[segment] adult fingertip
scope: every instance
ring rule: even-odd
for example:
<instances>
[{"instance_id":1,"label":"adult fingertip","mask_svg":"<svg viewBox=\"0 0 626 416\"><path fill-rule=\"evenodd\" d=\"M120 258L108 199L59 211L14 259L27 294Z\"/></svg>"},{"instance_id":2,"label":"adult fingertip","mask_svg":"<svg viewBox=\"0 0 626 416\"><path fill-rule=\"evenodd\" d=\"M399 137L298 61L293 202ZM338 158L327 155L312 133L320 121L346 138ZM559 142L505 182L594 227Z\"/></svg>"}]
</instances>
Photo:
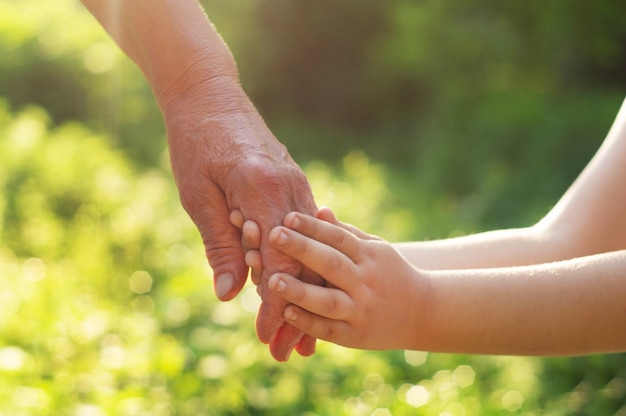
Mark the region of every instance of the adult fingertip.
<instances>
[{"instance_id":1,"label":"adult fingertip","mask_svg":"<svg viewBox=\"0 0 626 416\"><path fill-rule=\"evenodd\" d=\"M284 312L284 317L286 321L288 321L293 322L298 320L299 316L299 315L296 308L290 305L291 306L287 306Z\"/></svg>"},{"instance_id":2,"label":"adult fingertip","mask_svg":"<svg viewBox=\"0 0 626 416\"><path fill-rule=\"evenodd\" d=\"M237 210L234 210L230 212L229 217L231 224L241 230L243 226L245 220L241 211Z\"/></svg>"},{"instance_id":3,"label":"adult fingertip","mask_svg":"<svg viewBox=\"0 0 626 416\"><path fill-rule=\"evenodd\" d=\"M252 248L259 248L261 234L260 229L258 225L255 221L250 220L246 220L242 225L241 230L245 238L248 242Z\"/></svg>"},{"instance_id":4,"label":"adult fingertip","mask_svg":"<svg viewBox=\"0 0 626 416\"><path fill-rule=\"evenodd\" d=\"M279 332L280 327L284 323L282 316L283 311L276 312L269 308L268 304L263 301L259 307L256 322L256 330L258 339L265 344L270 344L275 339ZM259 285L257 288L257 292L262 299L264 298L264 285Z\"/></svg>"},{"instance_id":5,"label":"adult fingertip","mask_svg":"<svg viewBox=\"0 0 626 416\"><path fill-rule=\"evenodd\" d=\"M256 269L262 269L262 258L259 250L250 250L245 254L244 259L246 264L249 268Z\"/></svg>"},{"instance_id":6,"label":"adult fingertip","mask_svg":"<svg viewBox=\"0 0 626 416\"><path fill-rule=\"evenodd\" d=\"M277 361L282 362L288 361L296 345L301 341L304 334L295 328L289 325L282 325L278 331L275 338L272 341L269 346L271 354Z\"/></svg>"},{"instance_id":7,"label":"adult fingertip","mask_svg":"<svg viewBox=\"0 0 626 416\"><path fill-rule=\"evenodd\" d=\"M305 335L300 342L296 345L295 349L301 356L305 357L312 356L316 351L316 339L310 336Z\"/></svg>"},{"instance_id":8,"label":"adult fingertip","mask_svg":"<svg viewBox=\"0 0 626 416\"><path fill-rule=\"evenodd\" d=\"M232 297L229 296L235 284L235 279L233 274L229 273L223 273L215 277L214 284L216 296L221 300L228 300Z\"/></svg>"},{"instance_id":9,"label":"adult fingertip","mask_svg":"<svg viewBox=\"0 0 626 416\"><path fill-rule=\"evenodd\" d=\"M318 208L317 215L323 215L329 212L330 210L329 206L323 205Z\"/></svg>"},{"instance_id":10,"label":"adult fingertip","mask_svg":"<svg viewBox=\"0 0 626 416\"><path fill-rule=\"evenodd\" d=\"M287 349L289 350L284 350L280 349L279 351L271 349L270 347L270 352L272 356L276 361L281 362L287 362L292 354L293 348Z\"/></svg>"},{"instance_id":11,"label":"adult fingertip","mask_svg":"<svg viewBox=\"0 0 626 416\"><path fill-rule=\"evenodd\" d=\"M275 357L278 361L283 362L287 362L291 356L293 351L294 347L290 347L290 348L276 354Z\"/></svg>"},{"instance_id":12,"label":"adult fingertip","mask_svg":"<svg viewBox=\"0 0 626 416\"><path fill-rule=\"evenodd\" d=\"M336 224L337 220L331 208L330 208L326 206L322 206L318 211L316 217L321 220L334 224Z\"/></svg>"}]
</instances>

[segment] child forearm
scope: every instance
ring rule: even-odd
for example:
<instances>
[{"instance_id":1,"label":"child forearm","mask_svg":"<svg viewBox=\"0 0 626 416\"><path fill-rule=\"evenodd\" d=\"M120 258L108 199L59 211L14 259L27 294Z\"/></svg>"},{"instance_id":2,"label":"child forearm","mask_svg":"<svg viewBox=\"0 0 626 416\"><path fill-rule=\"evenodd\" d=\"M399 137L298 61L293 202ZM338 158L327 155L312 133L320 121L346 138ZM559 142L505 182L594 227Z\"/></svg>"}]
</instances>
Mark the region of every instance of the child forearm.
<instances>
[{"instance_id":1,"label":"child forearm","mask_svg":"<svg viewBox=\"0 0 626 416\"><path fill-rule=\"evenodd\" d=\"M626 193L623 188L626 181L626 100L599 150L581 174L546 217L537 224L531 227L496 231L445 240L399 244L395 245L409 261L418 267L429 269L485 268L529 265L563 260L600 253L626 249Z\"/></svg>"},{"instance_id":2,"label":"child forearm","mask_svg":"<svg viewBox=\"0 0 626 416\"><path fill-rule=\"evenodd\" d=\"M504 230L500 230L441 240L395 243L394 246L413 264L420 268L441 270L452 269L471 269L518 266L542 263L558 260L558 255L554 247L559 244L555 238L539 229L530 227L526 228Z\"/></svg>"},{"instance_id":3,"label":"child forearm","mask_svg":"<svg viewBox=\"0 0 626 416\"><path fill-rule=\"evenodd\" d=\"M417 325L414 349L441 352L517 355L572 355L626 351L626 250L549 264L499 269L432 271L426 272L431 282L431 289L427 307L428 312Z\"/></svg>"}]
</instances>

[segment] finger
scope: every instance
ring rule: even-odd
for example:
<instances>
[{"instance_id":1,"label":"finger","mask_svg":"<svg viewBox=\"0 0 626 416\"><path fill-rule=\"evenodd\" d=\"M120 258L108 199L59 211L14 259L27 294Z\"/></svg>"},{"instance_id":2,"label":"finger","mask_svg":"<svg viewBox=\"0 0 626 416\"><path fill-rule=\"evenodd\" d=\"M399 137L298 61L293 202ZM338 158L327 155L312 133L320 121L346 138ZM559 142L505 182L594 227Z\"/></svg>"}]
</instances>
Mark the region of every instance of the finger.
<instances>
[{"instance_id":1,"label":"finger","mask_svg":"<svg viewBox=\"0 0 626 416\"><path fill-rule=\"evenodd\" d=\"M346 319L350 314L353 303L350 297L344 291L333 288L328 288L304 283L297 279L289 275L281 273L277 273L272 275L268 283L269 288L279 296L288 302L299 306L317 315L328 318L339 320Z\"/></svg>"},{"instance_id":2,"label":"finger","mask_svg":"<svg viewBox=\"0 0 626 416\"><path fill-rule=\"evenodd\" d=\"M350 331L350 326L347 322L325 318L310 312L295 305L289 305L285 310L284 319L288 324L312 337L343 345L345 336Z\"/></svg>"},{"instance_id":3,"label":"finger","mask_svg":"<svg viewBox=\"0 0 626 416\"><path fill-rule=\"evenodd\" d=\"M302 267L295 260L276 250L268 244L266 236L262 244L261 253L263 267L260 282L257 288L262 300L262 304L257 317L256 326L258 339L268 344L274 340L280 327L284 324L283 315L286 302L267 288L267 284L271 270L285 270L294 275L298 275Z\"/></svg>"},{"instance_id":4,"label":"finger","mask_svg":"<svg viewBox=\"0 0 626 416\"><path fill-rule=\"evenodd\" d=\"M330 208L326 206L321 206L318 210L315 216L317 218L326 222L339 226L343 224L339 221L338 221L331 208Z\"/></svg>"},{"instance_id":5,"label":"finger","mask_svg":"<svg viewBox=\"0 0 626 416\"><path fill-rule=\"evenodd\" d=\"M288 360L293 350L300 341L304 335L302 331L286 323L280 327L275 338L270 342L269 347L272 356L278 361L284 362Z\"/></svg>"},{"instance_id":6,"label":"finger","mask_svg":"<svg viewBox=\"0 0 626 416\"><path fill-rule=\"evenodd\" d=\"M313 355L316 351L316 338L312 337L308 334L304 334L302 338L298 344L296 344L295 349L300 355L305 357Z\"/></svg>"},{"instance_id":7,"label":"finger","mask_svg":"<svg viewBox=\"0 0 626 416\"><path fill-rule=\"evenodd\" d=\"M242 245L245 252L252 250L258 250L260 246L261 234L260 228L256 222L250 220L246 220L243 224L241 228L242 232Z\"/></svg>"},{"instance_id":8,"label":"finger","mask_svg":"<svg viewBox=\"0 0 626 416\"><path fill-rule=\"evenodd\" d=\"M270 232L269 239L270 243L277 249L293 258L334 285L348 292L354 287L355 283L356 266L352 260L336 249L324 243L305 236L297 232L284 227L276 227Z\"/></svg>"},{"instance_id":9,"label":"finger","mask_svg":"<svg viewBox=\"0 0 626 416\"><path fill-rule=\"evenodd\" d=\"M255 221L246 221L241 211L239 210L231 210L229 218L231 223L241 231L242 235L242 247L245 254L245 260L246 264L250 269L250 275L252 282L256 285L260 284L262 271L262 262L260 252L258 251L260 244L260 229Z\"/></svg>"},{"instance_id":10,"label":"finger","mask_svg":"<svg viewBox=\"0 0 626 416\"><path fill-rule=\"evenodd\" d=\"M262 271L262 258L259 250L249 250L245 255L245 259L247 266L251 268L250 274L252 282L256 285L258 285L261 283Z\"/></svg>"},{"instance_id":11,"label":"finger","mask_svg":"<svg viewBox=\"0 0 626 416\"><path fill-rule=\"evenodd\" d=\"M200 232L208 261L213 270L215 292L218 298L224 301L232 299L241 291L248 274L248 267L246 266L240 240L240 231L229 222L230 213L223 194L213 182L206 184L202 192L186 192L182 186L181 198L184 207Z\"/></svg>"},{"instance_id":12,"label":"finger","mask_svg":"<svg viewBox=\"0 0 626 416\"><path fill-rule=\"evenodd\" d=\"M240 230L242 230L245 219L242 214L240 210L232 210L229 215L229 219L232 225L233 225Z\"/></svg>"},{"instance_id":13,"label":"finger","mask_svg":"<svg viewBox=\"0 0 626 416\"><path fill-rule=\"evenodd\" d=\"M296 351L302 356L310 356L314 354L316 350L316 339L306 334L305 333L299 343L295 347ZM307 268L304 268L300 274L299 279L303 282L320 286L334 286L327 282L317 274L313 272Z\"/></svg>"},{"instance_id":14,"label":"finger","mask_svg":"<svg viewBox=\"0 0 626 416\"><path fill-rule=\"evenodd\" d=\"M313 217L301 214L296 212L292 212L287 215L283 221L285 226L299 233L330 246L341 252L356 262L359 261L359 239L351 232L343 227L332 224Z\"/></svg>"},{"instance_id":15,"label":"finger","mask_svg":"<svg viewBox=\"0 0 626 416\"><path fill-rule=\"evenodd\" d=\"M284 325L284 321L283 317L284 309L287 303L267 288L266 284L261 284L257 286L257 290L262 300L257 316L256 323L256 330L258 339L265 344L270 344L276 337L280 328Z\"/></svg>"},{"instance_id":16,"label":"finger","mask_svg":"<svg viewBox=\"0 0 626 416\"><path fill-rule=\"evenodd\" d=\"M267 239L270 230L281 223L286 213L292 211L299 211L311 214L317 211L306 177L290 158L282 159L276 166L267 163L266 159L259 161L254 158L248 160L252 164L239 170L247 173L243 181L239 180L234 189L246 190L246 192L236 192L230 195L233 206L240 206L245 218L255 220L261 230L261 243L260 248L263 268L261 282L257 287L263 301L256 322L257 335L262 342L271 343L270 349L277 358L285 358L302 338L303 334L299 331L288 330L283 332L278 330L284 325L283 315L286 302L267 289L267 282L271 273L281 270L297 275L303 268L295 260L278 251L270 245ZM284 151L281 156L289 156ZM242 185L247 183L251 186Z\"/></svg>"}]
</instances>

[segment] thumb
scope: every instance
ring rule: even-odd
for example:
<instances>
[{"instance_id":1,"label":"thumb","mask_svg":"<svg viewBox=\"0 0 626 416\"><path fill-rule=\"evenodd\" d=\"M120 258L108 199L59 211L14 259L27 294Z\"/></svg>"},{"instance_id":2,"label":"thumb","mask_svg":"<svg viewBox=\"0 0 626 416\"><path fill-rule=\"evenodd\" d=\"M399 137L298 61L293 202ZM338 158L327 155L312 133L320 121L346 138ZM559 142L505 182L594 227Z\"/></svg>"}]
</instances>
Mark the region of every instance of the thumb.
<instances>
[{"instance_id":1,"label":"thumb","mask_svg":"<svg viewBox=\"0 0 626 416\"><path fill-rule=\"evenodd\" d=\"M201 195L195 196L194 200L183 204L199 231L205 248L205 252L209 263L213 271L215 292L218 298L223 301L231 300L240 292L245 283L248 273L248 268L245 262L244 255L241 245L241 233L229 220L230 211L227 206L225 198L222 192L218 190L215 184L211 184L210 188Z\"/></svg>"}]
</instances>

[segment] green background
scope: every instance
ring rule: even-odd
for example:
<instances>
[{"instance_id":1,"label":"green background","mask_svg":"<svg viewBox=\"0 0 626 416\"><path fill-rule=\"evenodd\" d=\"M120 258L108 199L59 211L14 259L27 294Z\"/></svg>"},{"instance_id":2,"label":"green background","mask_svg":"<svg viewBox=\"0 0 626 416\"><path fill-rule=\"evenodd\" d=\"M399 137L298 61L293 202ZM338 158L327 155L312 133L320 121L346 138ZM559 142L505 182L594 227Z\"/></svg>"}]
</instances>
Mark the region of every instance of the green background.
<instances>
[{"instance_id":1,"label":"green background","mask_svg":"<svg viewBox=\"0 0 626 416\"><path fill-rule=\"evenodd\" d=\"M76 0L0 0L0 361L0 415L489 415L626 415L626 357L621 354L571 358L488 357L410 352L362 352L319 342L317 355L276 364L254 335L254 322L258 299L251 285L232 303L216 302L199 236L180 206L170 172L162 118L144 79ZM392 241L440 238L496 228L530 226L545 214L587 163L605 136L626 92L626 5L622 0L525 2L377 0L256 0L205 1L208 13L232 49L240 68L242 83L271 128L309 175L318 204L333 206L340 218Z\"/></svg>"}]
</instances>

